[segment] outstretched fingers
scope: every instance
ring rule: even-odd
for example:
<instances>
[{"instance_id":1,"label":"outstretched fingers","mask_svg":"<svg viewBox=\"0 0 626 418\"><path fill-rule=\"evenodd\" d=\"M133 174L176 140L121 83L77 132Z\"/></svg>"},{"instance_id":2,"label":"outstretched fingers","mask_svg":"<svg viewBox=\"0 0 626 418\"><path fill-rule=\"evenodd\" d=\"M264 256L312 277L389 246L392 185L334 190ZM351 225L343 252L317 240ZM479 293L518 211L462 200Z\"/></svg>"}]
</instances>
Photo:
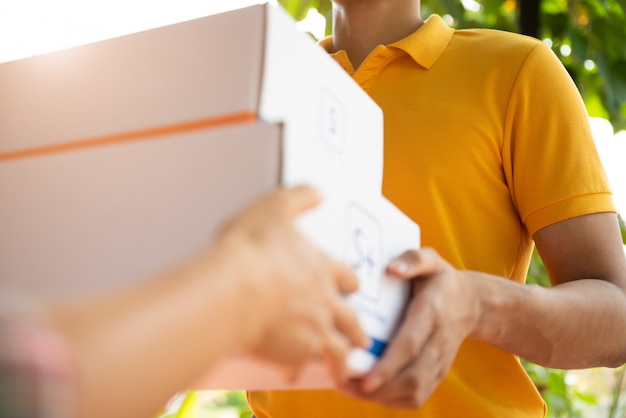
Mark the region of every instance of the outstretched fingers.
<instances>
[{"instance_id":1,"label":"outstretched fingers","mask_svg":"<svg viewBox=\"0 0 626 418\"><path fill-rule=\"evenodd\" d=\"M295 187L281 189L275 194L275 198L282 199L287 215L291 220L306 211L316 207L321 202L322 198L321 194L315 189L306 185L293 186Z\"/></svg>"}]
</instances>

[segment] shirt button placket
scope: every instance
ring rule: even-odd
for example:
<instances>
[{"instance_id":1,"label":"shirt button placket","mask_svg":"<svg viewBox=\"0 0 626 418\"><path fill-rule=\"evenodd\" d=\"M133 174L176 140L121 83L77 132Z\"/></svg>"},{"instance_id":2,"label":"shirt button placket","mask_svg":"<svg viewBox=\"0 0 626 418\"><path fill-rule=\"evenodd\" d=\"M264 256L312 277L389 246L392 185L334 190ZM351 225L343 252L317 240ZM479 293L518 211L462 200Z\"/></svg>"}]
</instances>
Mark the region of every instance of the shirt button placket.
<instances>
[{"instance_id":1,"label":"shirt button placket","mask_svg":"<svg viewBox=\"0 0 626 418\"><path fill-rule=\"evenodd\" d=\"M394 55L394 50L380 44L366 59L359 67L356 71L353 77L356 82L368 93L373 82L382 69L391 61Z\"/></svg>"}]
</instances>

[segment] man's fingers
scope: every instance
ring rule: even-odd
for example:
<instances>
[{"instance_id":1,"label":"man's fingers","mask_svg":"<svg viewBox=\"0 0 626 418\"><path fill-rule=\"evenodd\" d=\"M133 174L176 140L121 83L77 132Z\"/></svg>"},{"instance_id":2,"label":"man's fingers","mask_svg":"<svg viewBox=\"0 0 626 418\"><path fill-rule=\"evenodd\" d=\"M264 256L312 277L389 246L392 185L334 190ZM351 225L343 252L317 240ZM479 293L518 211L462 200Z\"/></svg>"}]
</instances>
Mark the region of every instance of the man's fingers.
<instances>
[{"instance_id":1,"label":"man's fingers","mask_svg":"<svg viewBox=\"0 0 626 418\"><path fill-rule=\"evenodd\" d=\"M450 355L443 348L444 333L438 332L430 336L419 356L417 357L387 384L368 396L390 407L415 409L419 407L430 397L432 393L444 378L454 357Z\"/></svg>"},{"instance_id":2,"label":"man's fingers","mask_svg":"<svg viewBox=\"0 0 626 418\"><path fill-rule=\"evenodd\" d=\"M366 393L370 393L375 391L395 376L415 358L420 355L422 348L429 337L432 331L430 326L426 327L423 324L430 324L430 318L427 317L427 313L419 309L420 307L414 304L409 309L407 313L407 318L401 326L389 345L381 358L368 375L364 378L361 388Z\"/></svg>"},{"instance_id":3,"label":"man's fingers","mask_svg":"<svg viewBox=\"0 0 626 418\"><path fill-rule=\"evenodd\" d=\"M437 252L430 248L424 248L417 250L408 250L390 262L386 269L387 273L399 278L405 279L409 279L424 275L425 276L431 275L439 271L442 267L442 260Z\"/></svg>"}]
</instances>

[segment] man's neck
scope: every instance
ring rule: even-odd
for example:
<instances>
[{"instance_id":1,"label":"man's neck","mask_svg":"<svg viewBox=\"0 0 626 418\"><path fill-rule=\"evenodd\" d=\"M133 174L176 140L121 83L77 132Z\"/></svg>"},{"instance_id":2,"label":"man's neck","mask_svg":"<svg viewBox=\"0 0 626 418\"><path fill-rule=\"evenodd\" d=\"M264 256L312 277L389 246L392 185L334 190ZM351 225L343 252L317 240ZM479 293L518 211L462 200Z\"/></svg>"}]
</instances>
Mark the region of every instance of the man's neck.
<instances>
[{"instance_id":1,"label":"man's neck","mask_svg":"<svg viewBox=\"0 0 626 418\"><path fill-rule=\"evenodd\" d=\"M387 45L403 38L414 32L423 22L420 16L420 1L362 0L335 0L333 7L333 51L345 50L355 70L378 45Z\"/></svg>"}]
</instances>

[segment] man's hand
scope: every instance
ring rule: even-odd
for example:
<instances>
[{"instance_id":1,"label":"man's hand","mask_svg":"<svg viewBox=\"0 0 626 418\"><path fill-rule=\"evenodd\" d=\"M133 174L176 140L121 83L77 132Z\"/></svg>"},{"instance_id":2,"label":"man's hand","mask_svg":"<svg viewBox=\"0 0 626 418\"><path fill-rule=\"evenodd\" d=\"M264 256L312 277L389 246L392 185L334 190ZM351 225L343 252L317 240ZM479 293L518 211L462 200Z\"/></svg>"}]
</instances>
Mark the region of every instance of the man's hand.
<instances>
[{"instance_id":1,"label":"man's hand","mask_svg":"<svg viewBox=\"0 0 626 418\"><path fill-rule=\"evenodd\" d=\"M425 402L446 375L462 342L470 334L478 320L481 311L475 293L470 284L465 272L458 271L443 259L433 249L426 249L408 251L392 262L387 269L388 273L399 278L412 280L412 298L407 309L405 318L394 338L381 359L370 373L362 379L350 382L342 388L343 393L371 401L376 401L395 408L417 408Z\"/></svg>"}]
</instances>

